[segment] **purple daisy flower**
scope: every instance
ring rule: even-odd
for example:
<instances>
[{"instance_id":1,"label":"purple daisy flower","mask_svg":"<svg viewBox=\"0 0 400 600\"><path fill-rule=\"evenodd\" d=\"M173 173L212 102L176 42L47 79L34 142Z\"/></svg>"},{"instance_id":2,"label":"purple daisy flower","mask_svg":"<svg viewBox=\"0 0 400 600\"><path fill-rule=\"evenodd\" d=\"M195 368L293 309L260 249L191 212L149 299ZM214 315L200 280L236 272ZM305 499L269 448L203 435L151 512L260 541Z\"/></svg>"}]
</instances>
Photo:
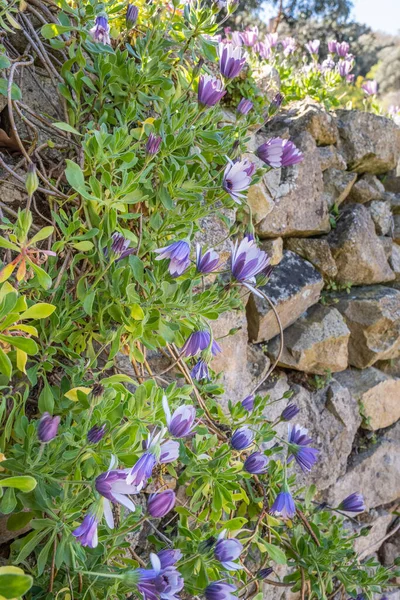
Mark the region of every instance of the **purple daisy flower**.
<instances>
[{"instance_id":1,"label":"purple daisy flower","mask_svg":"<svg viewBox=\"0 0 400 600\"><path fill-rule=\"evenodd\" d=\"M286 483L282 486L282 491L278 494L270 510L271 515L280 516L284 519L292 519L296 513L296 509L294 501L289 489Z\"/></svg>"},{"instance_id":2,"label":"purple daisy flower","mask_svg":"<svg viewBox=\"0 0 400 600\"><path fill-rule=\"evenodd\" d=\"M173 277L177 277L183 274L190 265L190 261L189 257L190 251L190 246L186 241L181 240L154 251L160 255L155 258L158 260L169 259L170 261L168 269L170 273Z\"/></svg>"},{"instance_id":3,"label":"purple daisy flower","mask_svg":"<svg viewBox=\"0 0 400 600\"><path fill-rule=\"evenodd\" d=\"M150 495L148 500L147 507L148 513L154 518L161 518L165 516L169 512L170 512L175 505L176 500L175 491L169 489L162 492L156 493Z\"/></svg>"},{"instance_id":4,"label":"purple daisy flower","mask_svg":"<svg viewBox=\"0 0 400 600\"><path fill-rule=\"evenodd\" d=\"M252 411L254 407L254 402L255 396L256 395L252 394L248 396L243 400L242 400L241 404L246 411L250 412Z\"/></svg>"},{"instance_id":5,"label":"purple daisy flower","mask_svg":"<svg viewBox=\"0 0 400 600\"><path fill-rule=\"evenodd\" d=\"M271 48L270 46L262 42L256 42L253 48L256 53L263 59L266 60L270 59L272 53Z\"/></svg>"},{"instance_id":6,"label":"purple daisy flower","mask_svg":"<svg viewBox=\"0 0 400 600\"><path fill-rule=\"evenodd\" d=\"M283 48L285 57L287 57L294 53L296 49L296 40L292 37L287 37L281 41Z\"/></svg>"},{"instance_id":7,"label":"purple daisy flower","mask_svg":"<svg viewBox=\"0 0 400 600\"><path fill-rule=\"evenodd\" d=\"M244 237L240 244L236 241L232 248L231 258L230 260L232 276L238 281L245 284L255 283L255 277L265 269L270 264L270 259L266 253L258 248L255 242L255 240Z\"/></svg>"},{"instance_id":8,"label":"purple daisy flower","mask_svg":"<svg viewBox=\"0 0 400 600\"><path fill-rule=\"evenodd\" d=\"M336 44L336 52L339 57L344 58L348 55L350 49L350 45L345 41Z\"/></svg>"},{"instance_id":9,"label":"purple daisy flower","mask_svg":"<svg viewBox=\"0 0 400 600\"><path fill-rule=\"evenodd\" d=\"M128 473L124 470L109 470L97 477L95 481L95 486L96 490L103 498L104 515L108 526L114 529L114 522L111 503L124 505L131 512L135 512L135 505L127 496L131 494L137 494L139 490L137 486L128 482Z\"/></svg>"},{"instance_id":10,"label":"purple daisy flower","mask_svg":"<svg viewBox=\"0 0 400 600\"><path fill-rule=\"evenodd\" d=\"M230 40L235 46L237 46L241 47L243 44L242 36L240 32L236 31L231 31L233 32L229 32Z\"/></svg>"},{"instance_id":11,"label":"purple daisy flower","mask_svg":"<svg viewBox=\"0 0 400 600\"><path fill-rule=\"evenodd\" d=\"M162 138L159 136L155 135L151 132L146 143L146 153L151 156L156 155L159 150L160 146L162 142Z\"/></svg>"},{"instance_id":12,"label":"purple daisy flower","mask_svg":"<svg viewBox=\"0 0 400 600\"><path fill-rule=\"evenodd\" d=\"M294 143L289 140L278 138L272 138L258 147L256 153L259 158L269 166L273 168L288 167L299 163L303 160L304 156L297 148Z\"/></svg>"},{"instance_id":13,"label":"purple daisy flower","mask_svg":"<svg viewBox=\"0 0 400 600\"><path fill-rule=\"evenodd\" d=\"M192 432L194 423L196 416L196 411L193 405L183 405L176 409L172 415L169 408L167 397L163 395L162 402L165 414L169 433L173 436L177 438L185 437Z\"/></svg>"},{"instance_id":14,"label":"purple daisy flower","mask_svg":"<svg viewBox=\"0 0 400 600\"><path fill-rule=\"evenodd\" d=\"M150 451L146 451L138 460L128 472L127 481L128 484L134 484L139 492L143 488L152 474L153 469L157 461L156 456Z\"/></svg>"},{"instance_id":15,"label":"purple daisy flower","mask_svg":"<svg viewBox=\"0 0 400 600\"><path fill-rule=\"evenodd\" d=\"M253 108L253 102L245 98L242 98L239 103L237 107L237 112L242 115L244 116L248 114Z\"/></svg>"},{"instance_id":16,"label":"purple daisy flower","mask_svg":"<svg viewBox=\"0 0 400 600\"><path fill-rule=\"evenodd\" d=\"M353 59L349 59L351 60L340 60L337 65L337 69L340 76L343 77L347 77L354 65L354 63Z\"/></svg>"},{"instance_id":17,"label":"purple daisy flower","mask_svg":"<svg viewBox=\"0 0 400 600\"><path fill-rule=\"evenodd\" d=\"M232 79L238 76L246 62L246 58L242 56L242 52L241 48L230 43L219 43L219 54L220 60L219 62L221 75L227 79Z\"/></svg>"},{"instance_id":18,"label":"purple daisy flower","mask_svg":"<svg viewBox=\"0 0 400 600\"><path fill-rule=\"evenodd\" d=\"M278 43L278 33L276 32L272 33L267 33L265 39L266 39L266 43L272 48L276 47Z\"/></svg>"},{"instance_id":19,"label":"purple daisy flower","mask_svg":"<svg viewBox=\"0 0 400 600\"><path fill-rule=\"evenodd\" d=\"M179 442L172 440L168 440L163 442L160 446L160 450L161 452L159 460L160 463L164 464L172 462L179 458Z\"/></svg>"},{"instance_id":20,"label":"purple daisy flower","mask_svg":"<svg viewBox=\"0 0 400 600\"><path fill-rule=\"evenodd\" d=\"M240 451L245 449L249 447L253 442L255 437L255 433L247 426L242 426L236 430L233 434L230 442L232 447L236 450Z\"/></svg>"},{"instance_id":21,"label":"purple daisy flower","mask_svg":"<svg viewBox=\"0 0 400 600\"><path fill-rule=\"evenodd\" d=\"M224 539L221 537L217 542L215 547L214 554L215 558L220 562L225 569L230 571L239 570L243 568L240 564L233 562L238 559L240 555L243 550L243 547L239 540L233 539Z\"/></svg>"},{"instance_id":22,"label":"purple daisy flower","mask_svg":"<svg viewBox=\"0 0 400 600\"><path fill-rule=\"evenodd\" d=\"M124 235L118 232L114 232L111 238L110 259L113 259L117 262L122 259L130 255L135 252L135 249L129 247L130 241L124 237ZM104 249L104 254L107 259L109 255L107 248Z\"/></svg>"},{"instance_id":23,"label":"purple daisy flower","mask_svg":"<svg viewBox=\"0 0 400 600\"><path fill-rule=\"evenodd\" d=\"M192 369L190 373L191 377L196 380L199 381L205 380L203 379L209 380L211 379L209 371L208 364L202 359L200 359Z\"/></svg>"},{"instance_id":24,"label":"purple daisy flower","mask_svg":"<svg viewBox=\"0 0 400 600\"><path fill-rule=\"evenodd\" d=\"M255 27L249 28L242 32L240 34L243 44L248 47L253 47L257 41L259 32L258 33L258 28L256 25Z\"/></svg>"},{"instance_id":25,"label":"purple daisy flower","mask_svg":"<svg viewBox=\"0 0 400 600\"><path fill-rule=\"evenodd\" d=\"M92 548L96 548L98 544L98 531L97 529L99 521L95 513L89 511L85 516L80 526L78 526L73 532L72 530L72 535L80 542L82 546L86 546Z\"/></svg>"},{"instance_id":26,"label":"purple daisy flower","mask_svg":"<svg viewBox=\"0 0 400 600\"><path fill-rule=\"evenodd\" d=\"M305 47L312 56L314 56L318 55L320 44L320 40L316 39L311 41L309 41L306 45L305 43Z\"/></svg>"},{"instance_id":27,"label":"purple daisy flower","mask_svg":"<svg viewBox=\"0 0 400 600\"><path fill-rule=\"evenodd\" d=\"M203 256L202 251L200 244L196 244L196 268L198 272L204 274L208 274L214 271L218 268L219 264L219 255L212 249L208 249Z\"/></svg>"},{"instance_id":28,"label":"purple daisy flower","mask_svg":"<svg viewBox=\"0 0 400 600\"><path fill-rule=\"evenodd\" d=\"M94 27L89 30L89 34L90 33L94 41L104 44L109 45L111 44L110 35L110 28L108 23L108 19L106 15L96 17Z\"/></svg>"},{"instance_id":29,"label":"purple daisy flower","mask_svg":"<svg viewBox=\"0 0 400 600\"><path fill-rule=\"evenodd\" d=\"M218 79L210 75L201 75L198 86L198 103L204 106L211 107L215 106L222 98L226 93L226 91L221 81Z\"/></svg>"},{"instance_id":30,"label":"purple daisy flower","mask_svg":"<svg viewBox=\"0 0 400 600\"><path fill-rule=\"evenodd\" d=\"M304 472L309 472L317 460L318 450L308 446L312 443L312 439L308 437L308 430L296 424L288 426L288 442L290 450L292 454L289 457L287 462L290 463L294 459Z\"/></svg>"},{"instance_id":31,"label":"purple daisy flower","mask_svg":"<svg viewBox=\"0 0 400 600\"><path fill-rule=\"evenodd\" d=\"M267 471L267 467L269 460L263 453L259 452L254 452L248 457L246 459L244 463L244 468L248 473L253 474L262 474Z\"/></svg>"},{"instance_id":32,"label":"purple daisy flower","mask_svg":"<svg viewBox=\"0 0 400 600\"><path fill-rule=\"evenodd\" d=\"M368 96L372 96L377 94L378 90L378 86L377 81L373 80L369 80L371 81L365 81L361 86L363 90L366 94Z\"/></svg>"},{"instance_id":33,"label":"purple daisy flower","mask_svg":"<svg viewBox=\"0 0 400 600\"><path fill-rule=\"evenodd\" d=\"M235 585L227 583L223 580L219 580L212 583L207 586L204 593L206 600L237 600L235 593L237 589Z\"/></svg>"},{"instance_id":34,"label":"purple daisy flower","mask_svg":"<svg viewBox=\"0 0 400 600\"><path fill-rule=\"evenodd\" d=\"M336 52L338 42L335 40L332 40L328 41L328 49L331 54L335 54Z\"/></svg>"},{"instance_id":35,"label":"purple daisy flower","mask_svg":"<svg viewBox=\"0 0 400 600\"><path fill-rule=\"evenodd\" d=\"M366 509L363 496L358 493L353 493L347 497L339 504L338 509L347 512L354 512L356 513L365 511Z\"/></svg>"},{"instance_id":36,"label":"purple daisy flower","mask_svg":"<svg viewBox=\"0 0 400 600\"><path fill-rule=\"evenodd\" d=\"M58 428L60 423L61 417L57 416L52 417L49 412L44 412L39 421L37 433L38 438L40 442L45 443L49 442L57 436Z\"/></svg>"},{"instance_id":37,"label":"purple daisy flower","mask_svg":"<svg viewBox=\"0 0 400 600\"><path fill-rule=\"evenodd\" d=\"M250 187L253 175L256 169L255 164L245 158L244 160L235 162L229 161L225 168L222 185L223 189L228 193L235 202L240 203L241 199L245 196L242 192L246 191Z\"/></svg>"},{"instance_id":38,"label":"purple daisy flower","mask_svg":"<svg viewBox=\"0 0 400 600\"><path fill-rule=\"evenodd\" d=\"M181 355L186 357L190 357L195 356L199 353L205 350L210 346L211 338L210 332L206 330L200 330L194 332L190 335L181 349ZM221 347L217 342L213 340L211 344L211 351L213 356L214 356L222 351Z\"/></svg>"}]
</instances>

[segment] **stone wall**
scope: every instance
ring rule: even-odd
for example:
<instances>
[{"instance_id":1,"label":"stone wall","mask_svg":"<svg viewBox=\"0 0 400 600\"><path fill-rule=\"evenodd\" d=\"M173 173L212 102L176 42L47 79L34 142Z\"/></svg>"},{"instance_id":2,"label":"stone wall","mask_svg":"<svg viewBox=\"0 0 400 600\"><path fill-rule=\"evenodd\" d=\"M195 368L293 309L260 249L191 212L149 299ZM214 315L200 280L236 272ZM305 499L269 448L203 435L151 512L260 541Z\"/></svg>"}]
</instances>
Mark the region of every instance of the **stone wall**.
<instances>
[{"instance_id":1,"label":"stone wall","mask_svg":"<svg viewBox=\"0 0 400 600\"><path fill-rule=\"evenodd\" d=\"M363 492L368 511L359 518L359 527L369 527L369 534L356 542L361 556L377 553L384 564L389 564L400 548L400 537L395 535L383 541L396 522L391 513L398 508L400 492L400 178L396 172L400 155L400 130L391 120L371 114L355 111L340 111L332 116L312 102L297 105L282 113L252 138L249 149L253 150L261 143L272 136L289 137L303 150L305 158L301 164L279 171L272 171L250 189L248 198L261 244L273 257L274 270L263 290L274 303L284 329L284 348L276 372L258 391L276 400L289 390L293 392L291 400L302 410L297 421L307 427L320 450L320 460L307 480L316 484L320 500L337 503L352 492ZM245 311L231 314L215 327L216 336L225 335L233 327L241 328L232 338L225 338L224 364L214 363L217 370L225 369L226 396L239 402L262 373L260 352L264 355L265 365L276 359L279 347L278 326L272 310L264 300L252 295L247 300ZM281 400L265 410L266 417L274 420L289 400ZM264 598L281 598L286 592L268 587Z\"/></svg>"}]
</instances>

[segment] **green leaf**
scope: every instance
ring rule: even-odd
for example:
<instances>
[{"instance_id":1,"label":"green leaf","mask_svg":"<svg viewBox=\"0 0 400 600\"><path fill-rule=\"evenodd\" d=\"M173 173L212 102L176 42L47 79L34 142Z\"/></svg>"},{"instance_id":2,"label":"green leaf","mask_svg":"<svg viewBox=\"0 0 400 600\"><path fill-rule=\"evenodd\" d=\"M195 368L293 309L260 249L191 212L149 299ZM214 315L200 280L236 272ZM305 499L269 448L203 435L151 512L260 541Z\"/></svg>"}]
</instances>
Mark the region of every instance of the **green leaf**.
<instances>
[{"instance_id":1,"label":"green leaf","mask_svg":"<svg viewBox=\"0 0 400 600\"><path fill-rule=\"evenodd\" d=\"M6 566L4 567L0 567L0 588L1 596L9 600L19 598L28 592L33 584L33 578L25 573L19 568L11 566Z\"/></svg>"},{"instance_id":2,"label":"green leaf","mask_svg":"<svg viewBox=\"0 0 400 600\"><path fill-rule=\"evenodd\" d=\"M12 487L18 489L24 493L31 492L36 487L37 483L33 477L29 476L15 476L13 477L9 477L5 479L0 480L0 487Z\"/></svg>"},{"instance_id":3,"label":"green leaf","mask_svg":"<svg viewBox=\"0 0 400 600\"><path fill-rule=\"evenodd\" d=\"M85 189L85 181L83 172L79 166L79 165L72 161L68 159L66 160L67 166L65 173L68 182L72 188L79 192Z\"/></svg>"},{"instance_id":4,"label":"green leaf","mask_svg":"<svg viewBox=\"0 0 400 600\"><path fill-rule=\"evenodd\" d=\"M48 226L43 228L36 234L33 237L29 242L29 246L30 245L34 246L39 241L46 239L52 234L54 230L54 226Z\"/></svg>"},{"instance_id":5,"label":"green leaf","mask_svg":"<svg viewBox=\"0 0 400 600\"><path fill-rule=\"evenodd\" d=\"M11 89L11 99L14 100L21 100L22 98L22 94L20 89L17 85L13 83ZM6 79L0 78L0 94L6 97L8 96L8 82Z\"/></svg>"},{"instance_id":6,"label":"green leaf","mask_svg":"<svg viewBox=\"0 0 400 600\"><path fill-rule=\"evenodd\" d=\"M6 526L8 531L18 531L24 528L34 517L34 513L29 511L21 511L13 514L8 518Z\"/></svg>"},{"instance_id":7,"label":"green leaf","mask_svg":"<svg viewBox=\"0 0 400 600\"><path fill-rule=\"evenodd\" d=\"M75 134L75 135L82 136L82 134L72 126L67 123L63 122L54 122L53 125L54 126L61 130Z\"/></svg>"},{"instance_id":8,"label":"green leaf","mask_svg":"<svg viewBox=\"0 0 400 600\"><path fill-rule=\"evenodd\" d=\"M46 39L51 39L61 34L66 33L72 30L73 28L68 26L64 26L59 24L51 23L52 24L48 24L44 25L41 29L41 32L42 36Z\"/></svg>"},{"instance_id":9,"label":"green leaf","mask_svg":"<svg viewBox=\"0 0 400 600\"><path fill-rule=\"evenodd\" d=\"M263 543L271 559L277 563L283 565L287 563L287 561L285 553L278 547L271 544L267 542L263 541Z\"/></svg>"},{"instance_id":10,"label":"green leaf","mask_svg":"<svg viewBox=\"0 0 400 600\"><path fill-rule=\"evenodd\" d=\"M39 303L30 307L24 312L20 316L20 320L29 319L41 319L46 318L54 312L56 308L54 305L46 303Z\"/></svg>"},{"instance_id":11,"label":"green leaf","mask_svg":"<svg viewBox=\"0 0 400 600\"><path fill-rule=\"evenodd\" d=\"M8 380L11 378L12 372L12 365L10 360L7 355L1 347L0 348L0 371L3 375L7 376Z\"/></svg>"},{"instance_id":12,"label":"green leaf","mask_svg":"<svg viewBox=\"0 0 400 600\"><path fill-rule=\"evenodd\" d=\"M92 242L87 240L86 241L82 241L78 242L72 244L74 248L80 251L88 251L92 249L93 249L94 246Z\"/></svg>"},{"instance_id":13,"label":"green leaf","mask_svg":"<svg viewBox=\"0 0 400 600\"><path fill-rule=\"evenodd\" d=\"M8 68L11 66L11 62L10 61L5 55L1 55L0 58L0 69L3 69Z\"/></svg>"},{"instance_id":14,"label":"green leaf","mask_svg":"<svg viewBox=\"0 0 400 600\"><path fill-rule=\"evenodd\" d=\"M35 355L38 351L38 347L35 341L29 338L25 338L21 337L11 336L0 334L0 340L4 341L15 347L20 349L25 352L29 355Z\"/></svg>"},{"instance_id":15,"label":"green leaf","mask_svg":"<svg viewBox=\"0 0 400 600\"><path fill-rule=\"evenodd\" d=\"M35 273L41 286L46 290L50 288L52 284L52 280L50 276L40 267L29 260L28 262Z\"/></svg>"},{"instance_id":16,"label":"green leaf","mask_svg":"<svg viewBox=\"0 0 400 600\"><path fill-rule=\"evenodd\" d=\"M20 248L15 244L4 238L5 237L0 236L0 246L1 248L10 249L15 251L19 253L20 252Z\"/></svg>"},{"instance_id":17,"label":"green leaf","mask_svg":"<svg viewBox=\"0 0 400 600\"><path fill-rule=\"evenodd\" d=\"M85 297L82 304L83 308L88 315L92 317L92 312L93 304L95 297L96 291L94 290Z\"/></svg>"},{"instance_id":18,"label":"green leaf","mask_svg":"<svg viewBox=\"0 0 400 600\"><path fill-rule=\"evenodd\" d=\"M101 380L101 384L107 386L112 385L116 383L120 383L124 382L132 384L137 385L137 381L136 383L132 378L127 375L121 374L116 374Z\"/></svg>"},{"instance_id":19,"label":"green leaf","mask_svg":"<svg viewBox=\"0 0 400 600\"><path fill-rule=\"evenodd\" d=\"M230 531L236 531L241 529L247 521L247 519L241 517L237 517L225 522L224 523L224 528Z\"/></svg>"},{"instance_id":20,"label":"green leaf","mask_svg":"<svg viewBox=\"0 0 400 600\"><path fill-rule=\"evenodd\" d=\"M53 414L54 406L54 397L51 388L46 379L44 386L39 396L38 403L39 410L41 413L46 412Z\"/></svg>"},{"instance_id":21,"label":"green leaf","mask_svg":"<svg viewBox=\"0 0 400 600\"><path fill-rule=\"evenodd\" d=\"M39 576L42 574L45 568L47 561L49 553L53 545L54 537L54 533L42 549L37 559L37 572Z\"/></svg>"}]
</instances>

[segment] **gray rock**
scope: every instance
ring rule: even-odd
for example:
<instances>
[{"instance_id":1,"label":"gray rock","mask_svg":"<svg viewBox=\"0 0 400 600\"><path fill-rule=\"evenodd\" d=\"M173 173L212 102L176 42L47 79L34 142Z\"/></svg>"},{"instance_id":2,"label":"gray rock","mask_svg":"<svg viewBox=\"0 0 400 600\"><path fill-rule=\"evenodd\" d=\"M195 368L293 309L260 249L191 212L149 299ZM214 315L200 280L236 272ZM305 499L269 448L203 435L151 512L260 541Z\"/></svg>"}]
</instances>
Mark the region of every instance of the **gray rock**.
<instances>
[{"instance_id":1,"label":"gray rock","mask_svg":"<svg viewBox=\"0 0 400 600\"><path fill-rule=\"evenodd\" d=\"M324 197L330 209L336 204L338 206L347 198L357 177L357 174L333 168L325 170L323 173L324 187Z\"/></svg>"},{"instance_id":2,"label":"gray rock","mask_svg":"<svg viewBox=\"0 0 400 600\"><path fill-rule=\"evenodd\" d=\"M341 148L350 169L359 173L368 173L379 174L384 173L396 167L399 155L400 143L400 130L392 120L367 112L351 110L349 111L339 110L337 123L342 144Z\"/></svg>"},{"instance_id":3,"label":"gray rock","mask_svg":"<svg viewBox=\"0 0 400 600\"><path fill-rule=\"evenodd\" d=\"M324 374L328 371L333 372L343 371L348 365L348 343L350 332L339 312L334 308L316 304L308 309L293 325L286 329L284 337L284 346L279 365L309 373ZM267 351L272 360L276 359L278 354L280 341L278 336L269 342Z\"/></svg>"},{"instance_id":4,"label":"gray rock","mask_svg":"<svg viewBox=\"0 0 400 600\"><path fill-rule=\"evenodd\" d=\"M375 225L376 234L384 236L389 234L393 229L394 224L393 220L393 216L391 210L390 201L372 201L367 207L370 213L372 219Z\"/></svg>"},{"instance_id":5,"label":"gray rock","mask_svg":"<svg viewBox=\"0 0 400 600\"><path fill-rule=\"evenodd\" d=\"M348 197L348 201L363 204L375 200L381 199L384 197L385 189L380 180L374 175L368 173L364 175L354 184Z\"/></svg>"},{"instance_id":6,"label":"gray rock","mask_svg":"<svg viewBox=\"0 0 400 600\"><path fill-rule=\"evenodd\" d=\"M281 170L281 181L274 197L274 209L262 220L256 224L256 231L260 238L274 238L280 236L310 236L315 234L328 232L330 227L328 207L326 201L323 197L323 183L322 174L319 164L318 152L315 141L309 133L303 132L293 139L304 154L304 160L297 165Z\"/></svg>"},{"instance_id":7,"label":"gray rock","mask_svg":"<svg viewBox=\"0 0 400 600\"><path fill-rule=\"evenodd\" d=\"M375 226L366 207L359 204L347 206L342 212L336 228L328 236L328 242L338 270L336 277L337 282L344 284L349 283L356 285L379 283L393 280L395 276L388 263L382 243L375 231Z\"/></svg>"},{"instance_id":8,"label":"gray rock","mask_svg":"<svg viewBox=\"0 0 400 600\"><path fill-rule=\"evenodd\" d=\"M393 565L395 559L397 559L400 555L400 534L398 531L382 545L380 552L380 557L384 566L389 567Z\"/></svg>"},{"instance_id":9,"label":"gray rock","mask_svg":"<svg viewBox=\"0 0 400 600\"><path fill-rule=\"evenodd\" d=\"M308 308L318 301L323 285L323 279L312 265L292 252L285 251L282 261L274 268L267 284L260 289L266 294L274 305L284 329L290 325ZM274 313L265 299L252 294L249 299L247 306L247 312L249 336L252 341L259 342L270 340L278 334L279 330Z\"/></svg>"},{"instance_id":10,"label":"gray rock","mask_svg":"<svg viewBox=\"0 0 400 600\"><path fill-rule=\"evenodd\" d=\"M321 170L324 171L328 169L335 169L346 170L347 166L345 161L343 157L334 146L324 146L318 147L318 154L319 154Z\"/></svg>"},{"instance_id":11,"label":"gray rock","mask_svg":"<svg viewBox=\"0 0 400 600\"><path fill-rule=\"evenodd\" d=\"M226 400L240 401L248 395L249 391L265 373L271 363L268 358L259 347L248 345L248 336L246 315L244 311L231 311L222 315L217 321L210 322L214 337L222 347L222 352L213 358L211 365L212 369L222 374L222 382L226 391L221 400L224 406ZM239 330L232 335L227 334L233 329Z\"/></svg>"},{"instance_id":12,"label":"gray rock","mask_svg":"<svg viewBox=\"0 0 400 600\"><path fill-rule=\"evenodd\" d=\"M400 497L400 422L392 428L386 431L382 437L370 448L362 452L355 457L352 465L345 474L338 479L326 493L326 500L335 507L345 498L353 492L362 492L367 509L384 505L396 500Z\"/></svg>"},{"instance_id":13,"label":"gray rock","mask_svg":"<svg viewBox=\"0 0 400 600\"><path fill-rule=\"evenodd\" d=\"M327 239L325 237L317 238L297 238L288 238L285 242L285 247L290 250L301 256L313 264L322 275L328 279L331 279L335 277L337 273L337 267L332 255Z\"/></svg>"},{"instance_id":14,"label":"gray rock","mask_svg":"<svg viewBox=\"0 0 400 600\"><path fill-rule=\"evenodd\" d=\"M394 242L393 241L391 237L379 236L379 238L382 244L385 254L387 260L388 260L391 267L392 269L392 265L390 263L390 259L392 255Z\"/></svg>"},{"instance_id":15,"label":"gray rock","mask_svg":"<svg viewBox=\"0 0 400 600\"><path fill-rule=\"evenodd\" d=\"M393 518L392 514L382 509L377 510L373 510L367 513L369 517L366 523L363 517L362 524L364 527L369 525L370 529L368 535L357 538L354 544L354 550L360 555L364 557L370 556L374 553L377 552L382 544L382 541ZM365 513L360 516L364 517Z\"/></svg>"},{"instance_id":16,"label":"gray rock","mask_svg":"<svg viewBox=\"0 0 400 600\"><path fill-rule=\"evenodd\" d=\"M394 243L392 245L392 251L389 259L389 263L392 269L395 274L395 280L396 282L400 281L400 247L398 244Z\"/></svg>"},{"instance_id":17,"label":"gray rock","mask_svg":"<svg viewBox=\"0 0 400 600\"><path fill-rule=\"evenodd\" d=\"M385 192L384 198L385 200L389 200L391 208L392 213L395 214L400 214L400 194L394 194L389 192Z\"/></svg>"},{"instance_id":18,"label":"gray rock","mask_svg":"<svg viewBox=\"0 0 400 600\"><path fill-rule=\"evenodd\" d=\"M280 263L283 257L283 242L282 238L275 238L277 239L263 240L260 244L260 248L266 252L270 258L270 263L273 267Z\"/></svg>"},{"instance_id":19,"label":"gray rock","mask_svg":"<svg viewBox=\"0 0 400 600\"><path fill-rule=\"evenodd\" d=\"M338 374L336 378L341 384L349 389L353 396L360 404L365 419L362 426L366 429L374 431L393 425L400 417L400 379L393 378L373 367L362 370L354 369L349 369Z\"/></svg>"},{"instance_id":20,"label":"gray rock","mask_svg":"<svg viewBox=\"0 0 400 600\"><path fill-rule=\"evenodd\" d=\"M349 343L349 364L362 369L371 366L379 360L384 360L395 358L400 355L400 291L382 286L367 287L353 288L349 294L343 293L338 293L331 295L335 302L335 306L342 314L351 333Z\"/></svg>"},{"instance_id":21,"label":"gray rock","mask_svg":"<svg viewBox=\"0 0 400 600\"><path fill-rule=\"evenodd\" d=\"M398 244L400 244L400 214L396 214L394 215L393 216L393 224L394 222L393 231L393 240Z\"/></svg>"},{"instance_id":22,"label":"gray rock","mask_svg":"<svg viewBox=\"0 0 400 600\"><path fill-rule=\"evenodd\" d=\"M383 184L386 190L386 191L391 192L396 194L400 194L400 176L399 176L388 175L383 178Z\"/></svg>"}]
</instances>

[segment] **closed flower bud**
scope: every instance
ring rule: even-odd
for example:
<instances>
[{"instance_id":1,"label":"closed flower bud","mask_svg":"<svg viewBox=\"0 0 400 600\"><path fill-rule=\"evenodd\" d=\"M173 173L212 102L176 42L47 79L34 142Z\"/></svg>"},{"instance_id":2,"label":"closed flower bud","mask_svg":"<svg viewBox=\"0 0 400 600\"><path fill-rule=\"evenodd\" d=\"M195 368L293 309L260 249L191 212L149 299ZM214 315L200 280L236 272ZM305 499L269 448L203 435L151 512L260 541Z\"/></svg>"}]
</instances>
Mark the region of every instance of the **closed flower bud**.
<instances>
[{"instance_id":1,"label":"closed flower bud","mask_svg":"<svg viewBox=\"0 0 400 600\"><path fill-rule=\"evenodd\" d=\"M172 549L168 548L158 552L157 555L160 561L161 565L161 569L164 569L168 567L173 565L182 558L182 552L178 549Z\"/></svg>"},{"instance_id":2,"label":"closed flower bud","mask_svg":"<svg viewBox=\"0 0 400 600\"><path fill-rule=\"evenodd\" d=\"M266 472L268 463L268 459L265 455L260 452L254 452L245 460L244 464L244 468L248 473L253 474L262 474Z\"/></svg>"},{"instance_id":3,"label":"closed flower bud","mask_svg":"<svg viewBox=\"0 0 400 600\"><path fill-rule=\"evenodd\" d=\"M162 140L161 136L157 136L152 133L150 133L146 143L146 153L151 156L156 155L159 150Z\"/></svg>"},{"instance_id":4,"label":"closed flower bud","mask_svg":"<svg viewBox=\"0 0 400 600\"><path fill-rule=\"evenodd\" d=\"M264 579L268 577L273 573L273 569L272 567L269 567L262 569L257 573L257 577L261 579Z\"/></svg>"},{"instance_id":5,"label":"closed flower bud","mask_svg":"<svg viewBox=\"0 0 400 600\"><path fill-rule=\"evenodd\" d=\"M102 397L105 391L105 389L103 385L99 383L95 383L97 384L94 384L92 389L91 396L96 399L98 399Z\"/></svg>"},{"instance_id":6,"label":"closed flower bud","mask_svg":"<svg viewBox=\"0 0 400 600\"><path fill-rule=\"evenodd\" d=\"M40 420L37 433L40 442L45 443L50 441L57 436L58 428L61 418L58 416L52 417L48 412L44 412Z\"/></svg>"},{"instance_id":7,"label":"closed flower bud","mask_svg":"<svg viewBox=\"0 0 400 600\"><path fill-rule=\"evenodd\" d=\"M174 507L176 499L174 490L166 490L166 491L150 495L147 506L148 513L155 518L161 518L165 516Z\"/></svg>"},{"instance_id":8,"label":"closed flower bud","mask_svg":"<svg viewBox=\"0 0 400 600\"><path fill-rule=\"evenodd\" d=\"M233 594L237 591L237 587L224 581L220 580L212 583L206 588L204 593L206 600L236 600L237 596Z\"/></svg>"},{"instance_id":9,"label":"closed flower bud","mask_svg":"<svg viewBox=\"0 0 400 600\"><path fill-rule=\"evenodd\" d=\"M36 170L36 166L32 163L30 163L28 169L27 177L26 178L25 183L26 189L30 197L31 196L32 196L37 189L39 185L38 176L37 178Z\"/></svg>"},{"instance_id":10,"label":"closed flower bud","mask_svg":"<svg viewBox=\"0 0 400 600\"><path fill-rule=\"evenodd\" d=\"M231 440L231 446L236 450L242 450L249 447L253 442L255 435L253 431L247 427L243 426L236 430L233 434Z\"/></svg>"},{"instance_id":11,"label":"closed flower bud","mask_svg":"<svg viewBox=\"0 0 400 600\"><path fill-rule=\"evenodd\" d=\"M126 16L126 23L127 29L132 29L136 23L138 18L139 11L137 7L136 6L132 4L128 4Z\"/></svg>"},{"instance_id":12,"label":"closed flower bud","mask_svg":"<svg viewBox=\"0 0 400 600\"><path fill-rule=\"evenodd\" d=\"M300 412L299 408L295 405L293 404L289 404L282 412L280 419L284 421L289 421L295 417Z\"/></svg>"},{"instance_id":13,"label":"closed flower bud","mask_svg":"<svg viewBox=\"0 0 400 600\"><path fill-rule=\"evenodd\" d=\"M255 397L254 394L252 394L248 396L241 402L242 407L247 411L250 412L253 410L254 406L254 401Z\"/></svg>"},{"instance_id":14,"label":"closed flower bud","mask_svg":"<svg viewBox=\"0 0 400 600\"><path fill-rule=\"evenodd\" d=\"M104 437L106 430L106 424L102 424L104 425L96 425L91 428L88 432L87 435L87 439L89 443L98 443Z\"/></svg>"}]
</instances>

